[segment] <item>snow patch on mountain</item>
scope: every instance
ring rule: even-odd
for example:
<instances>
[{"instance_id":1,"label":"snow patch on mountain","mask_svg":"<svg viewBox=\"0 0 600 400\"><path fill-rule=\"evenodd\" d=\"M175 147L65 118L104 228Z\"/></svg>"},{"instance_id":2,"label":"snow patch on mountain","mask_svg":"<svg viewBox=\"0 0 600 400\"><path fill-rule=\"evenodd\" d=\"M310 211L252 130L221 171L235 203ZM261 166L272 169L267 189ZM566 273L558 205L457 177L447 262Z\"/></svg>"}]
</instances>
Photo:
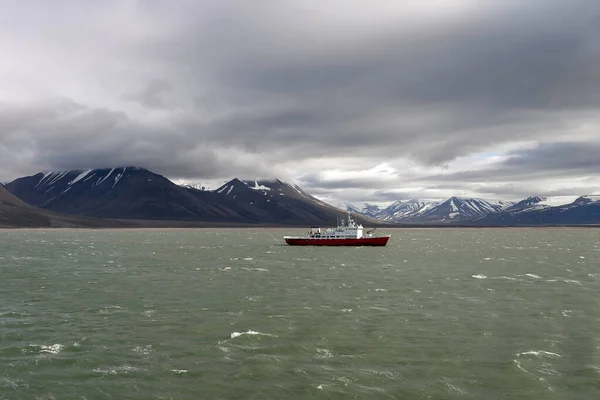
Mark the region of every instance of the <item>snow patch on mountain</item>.
<instances>
[{"instance_id":1,"label":"snow patch on mountain","mask_svg":"<svg viewBox=\"0 0 600 400\"><path fill-rule=\"evenodd\" d=\"M179 180L174 180L174 183L181 187L194 189L204 191L214 191L220 188L229 181L225 180L201 180L197 181Z\"/></svg>"},{"instance_id":2,"label":"snow patch on mountain","mask_svg":"<svg viewBox=\"0 0 600 400\"><path fill-rule=\"evenodd\" d=\"M247 183L248 187L254 190L271 191L271 188L266 186L263 184L259 184L258 181L254 181L254 185L252 187L251 185Z\"/></svg>"},{"instance_id":3,"label":"snow patch on mountain","mask_svg":"<svg viewBox=\"0 0 600 400\"><path fill-rule=\"evenodd\" d=\"M398 222L416 217L426 212L440 203L436 201L416 199L408 199L410 200L398 201L393 203L385 209L379 214L379 218L386 221Z\"/></svg>"},{"instance_id":4,"label":"snow patch on mountain","mask_svg":"<svg viewBox=\"0 0 600 400\"><path fill-rule=\"evenodd\" d=\"M79 174L79 175L68 183L71 185L72 185L78 182L84 178L88 175L93 171L92 169L88 169Z\"/></svg>"},{"instance_id":5,"label":"snow patch on mountain","mask_svg":"<svg viewBox=\"0 0 600 400\"><path fill-rule=\"evenodd\" d=\"M600 195L585 195L578 198L589 202L600 202Z\"/></svg>"},{"instance_id":6,"label":"snow patch on mountain","mask_svg":"<svg viewBox=\"0 0 600 400\"><path fill-rule=\"evenodd\" d=\"M115 168L112 168L108 173L108 174L102 177L101 175L98 180L96 182L92 187L97 186L103 183L115 170Z\"/></svg>"},{"instance_id":7,"label":"snow patch on mountain","mask_svg":"<svg viewBox=\"0 0 600 400\"><path fill-rule=\"evenodd\" d=\"M351 204L345 204L344 208L348 211L352 213L359 214L367 216L374 218L378 218L378 214L383 210L379 206L374 204L364 203L362 207Z\"/></svg>"},{"instance_id":8,"label":"snow patch on mountain","mask_svg":"<svg viewBox=\"0 0 600 400\"><path fill-rule=\"evenodd\" d=\"M93 183L89 186L92 188L100 185L113 175L110 188L114 188L123 177L126 176L128 171L137 171L143 169L136 167L118 167L120 168L102 169L70 170L52 171L43 171L35 176L39 176L39 180L33 189L39 191L43 191L47 193L54 190L58 191L62 194L67 192L73 187L81 185L89 181Z\"/></svg>"},{"instance_id":9,"label":"snow patch on mountain","mask_svg":"<svg viewBox=\"0 0 600 400\"><path fill-rule=\"evenodd\" d=\"M390 222L401 222L417 216L426 212L440 203L434 200L412 199L408 200L398 200L383 208L377 205L366 203L365 202L363 207L350 204L346 204L345 207L348 211L360 214L383 221Z\"/></svg>"},{"instance_id":10,"label":"snow patch on mountain","mask_svg":"<svg viewBox=\"0 0 600 400\"><path fill-rule=\"evenodd\" d=\"M577 201L578 196L552 196L554 197L549 197L544 200L538 204L551 207L555 207L567 205L573 203L576 199Z\"/></svg>"}]
</instances>

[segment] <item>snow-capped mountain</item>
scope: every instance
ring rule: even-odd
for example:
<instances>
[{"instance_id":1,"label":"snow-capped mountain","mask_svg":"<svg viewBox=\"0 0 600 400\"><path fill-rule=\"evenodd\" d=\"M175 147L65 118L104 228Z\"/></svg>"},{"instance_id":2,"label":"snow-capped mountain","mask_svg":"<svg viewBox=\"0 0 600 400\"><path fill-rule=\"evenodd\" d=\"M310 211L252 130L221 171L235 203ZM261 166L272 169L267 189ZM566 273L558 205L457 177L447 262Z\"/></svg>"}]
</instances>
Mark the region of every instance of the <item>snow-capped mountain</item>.
<instances>
[{"instance_id":1,"label":"snow-capped mountain","mask_svg":"<svg viewBox=\"0 0 600 400\"><path fill-rule=\"evenodd\" d=\"M166 178L143 168L131 167L122 167L107 169L58 171L45 171L32 176L17 179L6 186L9 191L28 203L49 210L71 214L78 214L103 218L124 219L197 221L213 222L244 223L293 224L303 225L312 224L333 224L342 212L308 194L297 186L277 180L244 181L233 179L215 190L201 190L177 185Z\"/></svg>"},{"instance_id":2,"label":"snow-capped mountain","mask_svg":"<svg viewBox=\"0 0 600 400\"><path fill-rule=\"evenodd\" d=\"M160 175L138 166L89 170L46 171L11 182L0 188L0 226L120 226L121 222L102 221L72 216L61 216L55 212L113 219L172 220L246 224L254 223L307 225L305 224L334 224L343 211L312 196L297 186L276 179L264 180L245 180L233 179L217 188L180 186ZM384 221L416 224L457 223L478 226L566 225L589 224L600 224L600 195L546 197L534 196L518 202L492 201L475 198L453 197L441 203L417 199L398 201L383 209L370 204L348 210L358 213L366 213ZM373 226L373 220L361 215L359 221L367 226ZM9 195L6 190L19 198Z\"/></svg>"},{"instance_id":3,"label":"snow-capped mountain","mask_svg":"<svg viewBox=\"0 0 600 400\"><path fill-rule=\"evenodd\" d=\"M335 222L342 211L312 196L297 186L277 179L261 180L242 180L235 178L212 192L225 198L231 202L235 202L239 207L247 209L264 219L268 216L282 223L290 223L294 221L314 221L321 224L326 223L331 224Z\"/></svg>"},{"instance_id":4,"label":"snow-capped mountain","mask_svg":"<svg viewBox=\"0 0 600 400\"><path fill-rule=\"evenodd\" d=\"M59 171L45 171L32 176L17 179L6 186L8 190L28 203L39 207L63 213L87 215L104 218L133 219L162 219L185 220L203 217L209 220L218 220L228 214L230 210L221 210L206 202L201 203L184 189L176 185L164 177L143 168L135 167L121 167L117 168Z\"/></svg>"},{"instance_id":5,"label":"snow-capped mountain","mask_svg":"<svg viewBox=\"0 0 600 400\"><path fill-rule=\"evenodd\" d=\"M372 217L382 221L400 223L404 222L409 223L429 223L463 221L478 218L488 214L500 211L513 205L515 203L502 201L493 201L476 198L453 197L443 202L428 200L414 199L397 201L376 213L372 214Z\"/></svg>"},{"instance_id":6,"label":"snow-capped mountain","mask_svg":"<svg viewBox=\"0 0 600 400\"><path fill-rule=\"evenodd\" d=\"M600 224L600 195L588 195L578 197L569 203L565 204L566 199L573 198L568 196L560 196L556 198L548 198L531 205L530 207L522 209L508 208L501 212L487 215L472 221L472 225L483 226L514 226L559 225Z\"/></svg>"},{"instance_id":7,"label":"snow-capped mountain","mask_svg":"<svg viewBox=\"0 0 600 400\"><path fill-rule=\"evenodd\" d=\"M398 200L384 208L367 203L361 208L357 206L351 205L346 206L347 211L358 214L364 215L381 221L392 222L401 222L423 213L439 204L439 202L427 200L409 199L411 200Z\"/></svg>"},{"instance_id":8,"label":"snow-capped mountain","mask_svg":"<svg viewBox=\"0 0 600 400\"><path fill-rule=\"evenodd\" d=\"M548 201L548 197L537 196L533 196L522 200L505 209L504 211L509 212L521 212L525 210L548 208L548 204L543 203Z\"/></svg>"},{"instance_id":9,"label":"snow-capped mountain","mask_svg":"<svg viewBox=\"0 0 600 400\"><path fill-rule=\"evenodd\" d=\"M600 203L600 195L585 195L577 198L572 204L572 206L585 205L586 205L594 203Z\"/></svg>"},{"instance_id":10,"label":"snow-capped mountain","mask_svg":"<svg viewBox=\"0 0 600 400\"><path fill-rule=\"evenodd\" d=\"M370 203L364 203L362 207L357 206L350 204L346 204L346 210L354 214L358 214L378 219L378 214L383 211L378 205L368 204Z\"/></svg>"},{"instance_id":11,"label":"snow-capped mountain","mask_svg":"<svg viewBox=\"0 0 600 400\"><path fill-rule=\"evenodd\" d=\"M401 222L416 218L440 204L438 203L439 202L414 199L403 201L396 201L382 211L378 216L379 219L392 222Z\"/></svg>"},{"instance_id":12,"label":"snow-capped mountain","mask_svg":"<svg viewBox=\"0 0 600 400\"><path fill-rule=\"evenodd\" d=\"M494 200L491 201L478 198L453 197L411 219L411 222L448 222L472 220L489 214L499 212L513 205L513 202Z\"/></svg>"}]
</instances>

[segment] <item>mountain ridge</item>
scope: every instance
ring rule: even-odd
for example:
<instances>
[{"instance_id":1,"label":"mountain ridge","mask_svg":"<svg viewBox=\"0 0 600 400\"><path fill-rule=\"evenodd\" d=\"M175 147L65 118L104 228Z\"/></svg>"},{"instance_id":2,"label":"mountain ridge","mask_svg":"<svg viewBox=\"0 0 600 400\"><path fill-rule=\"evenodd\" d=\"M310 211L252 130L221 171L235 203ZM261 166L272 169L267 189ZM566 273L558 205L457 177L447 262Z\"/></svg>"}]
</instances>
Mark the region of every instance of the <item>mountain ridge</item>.
<instances>
[{"instance_id":1,"label":"mountain ridge","mask_svg":"<svg viewBox=\"0 0 600 400\"><path fill-rule=\"evenodd\" d=\"M275 178L263 179L232 179L215 188L199 187L184 184L178 185L163 176L142 167L129 166L101 169L49 170L17 179L2 186L27 204L55 213L117 220L203 222L211 224L298 225L333 225L344 211L314 197L298 186ZM361 223L372 226L391 224L399 226L432 225L509 226L556 224L600 224L600 216L597 212L600 201L600 195L585 195L571 198L566 205L562 199L532 196L517 202L454 196L442 201L416 199L398 200L385 207L366 203L361 207L346 204L347 210L359 216Z\"/></svg>"},{"instance_id":2,"label":"mountain ridge","mask_svg":"<svg viewBox=\"0 0 600 400\"><path fill-rule=\"evenodd\" d=\"M277 179L244 181L235 178L214 190L206 190L177 185L165 177L141 167L118 167L114 168L45 171L26 177L18 178L5 187L28 204L56 212L102 218L130 220L197 221L216 223L260 224L292 224L296 225L315 224L332 224L344 212L310 195L296 185L287 183ZM365 222L377 224L379 222L365 218Z\"/></svg>"},{"instance_id":3,"label":"mountain ridge","mask_svg":"<svg viewBox=\"0 0 600 400\"><path fill-rule=\"evenodd\" d=\"M579 225L586 224L591 225L600 224L600 195L584 195L576 198L565 196L553 197L531 196L518 202L453 196L416 216L404 216L393 218L394 223L408 224L412 225L417 224L431 225L440 224L445 225L476 226L480 227L491 226L526 226L549 225ZM404 204L417 201L415 200L400 200L392 203L378 213L376 218L385 218ZM565 198L570 200L565 202Z\"/></svg>"}]
</instances>

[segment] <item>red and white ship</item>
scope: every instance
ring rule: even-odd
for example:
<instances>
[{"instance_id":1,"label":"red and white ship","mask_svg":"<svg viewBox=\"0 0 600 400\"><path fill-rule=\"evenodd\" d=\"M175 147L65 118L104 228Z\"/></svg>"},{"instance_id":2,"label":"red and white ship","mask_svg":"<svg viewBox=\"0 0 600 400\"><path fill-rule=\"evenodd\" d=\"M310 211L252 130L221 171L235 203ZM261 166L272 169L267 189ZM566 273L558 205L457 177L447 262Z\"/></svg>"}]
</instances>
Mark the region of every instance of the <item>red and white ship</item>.
<instances>
[{"instance_id":1,"label":"red and white ship","mask_svg":"<svg viewBox=\"0 0 600 400\"><path fill-rule=\"evenodd\" d=\"M391 235L381 236L373 236L375 229L363 233L363 226L355 222L350 215L346 223L343 218L336 228L329 228L322 231L320 227L312 227L306 236L299 237L287 236L283 236L288 245L309 246L385 246Z\"/></svg>"}]
</instances>

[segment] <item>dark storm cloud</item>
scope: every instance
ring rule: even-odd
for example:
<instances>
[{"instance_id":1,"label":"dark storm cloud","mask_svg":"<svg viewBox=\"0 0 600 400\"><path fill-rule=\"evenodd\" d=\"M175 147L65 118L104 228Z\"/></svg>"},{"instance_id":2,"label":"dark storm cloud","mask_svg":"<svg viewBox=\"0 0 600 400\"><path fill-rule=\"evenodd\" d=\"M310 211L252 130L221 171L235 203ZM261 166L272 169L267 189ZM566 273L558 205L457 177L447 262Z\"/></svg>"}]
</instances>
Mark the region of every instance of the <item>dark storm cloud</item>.
<instances>
[{"instance_id":1,"label":"dark storm cloud","mask_svg":"<svg viewBox=\"0 0 600 400\"><path fill-rule=\"evenodd\" d=\"M225 168L229 168L236 173L248 172L247 168L238 164L234 160L223 158L209 147L199 145L193 137L178 134L170 129L144 125L130 119L124 113L101 109L93 109L64 99L63 101L38 104L31 106L26 105L6 107L0 118L0 154L4 153L5 157L20 153L28 155L28 160L36 164L37 169L66 169L99 168L130 165L146 167L167 175L189 178L199 176L217 176ZM21 121L16 130L13 115L27 116L26 120ZM255 172L260 173L260 169L256 168Z\"/></svg>"},{"instance_id":2,"label":"dark storm cloud","mask_svg":"<svg viewBox=\"0 0 600 400\"><path fill-rule=\"evenodd\" d=\"M572 171L586 171L600 173L600 143L578 142L561 142L557 143L543 143L531 149L519 150L510 153L508 159L503 163L507 166L529 170L561 171L565 170Z\"/></svg>"},{"instance_id":3,"label":"dark storm cloud","mask_svg":"<svg viewBox=\"0 0 600 400\"><path fill-rule=\"evenodd\" d=\"M517 150L507 153L503 161L485 169L444 174L431 174L423 178L431 182L448 182L445 187L449 188L460 182L482 182L492 180L512 180L516 182L524 182L542 178L583 177L590 175L600 175L600 143L592 142L555 142L551 143L542 143L532 148ZM435 187L440 188L444 187L441 183L437 183Z\"/></svg>"},{"instance_id":4,"label":"dark storm cloud","mask_svg":"<svg viewBox=\"0 0 600 400\"><path fill-rule=\"evenodd\" d=\"M600 102L600 5L596 0L449 1L427 6L414 2L384 2L376 6L357 1L307 1L271 2L206 1L156 2L111 1L94 3L59 0L50 10L41 3L15 3L7 7L0 33L14 39L0 44L6 62L0 65L0 84L4 89L0 111L0 180L47 168L73 168L139 164L173 177L198 178L277 175L283 169L313 190L372 190L372 196L387 200L405 186L436 190L497 190L498 195L508 194L510 181L520 186L547 176L585 176L598 173L592 154L600 138L589 134L599 127L596 112ZM408 159L422 167L447 166L450 173L398 171L398 181L367 176L324 178L315 159L338 158L342 170L346 159L353 158L351 169L368 169L380 163ZM505 162L486 169L474 163L472 169L451 170L457 158L493 150L498 146L534 141L542 144L533 150L515 150ZM473 186L479 181L500 180L495 189ZM581 145L550 145L570 141Z\"/></svg>"}]
</instances>

